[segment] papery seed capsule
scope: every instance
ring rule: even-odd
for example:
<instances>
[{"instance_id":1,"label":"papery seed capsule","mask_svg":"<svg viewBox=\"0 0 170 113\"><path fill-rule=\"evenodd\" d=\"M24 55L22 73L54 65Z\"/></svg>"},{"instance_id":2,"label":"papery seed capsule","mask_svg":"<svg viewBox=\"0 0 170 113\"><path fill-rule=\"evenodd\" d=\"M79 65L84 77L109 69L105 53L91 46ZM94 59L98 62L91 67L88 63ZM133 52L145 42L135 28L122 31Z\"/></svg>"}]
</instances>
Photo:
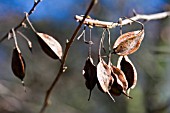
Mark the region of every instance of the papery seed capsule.
<instances>
[{"instance_id":1,"label":"papery seed capsule","mask_svg":"<svg viewBox=\"0 0 170 113\"><path fill-rule=\"evenodd\" d=\"M87 100L90 100L91 94L91 92L95 86L97 82L97 71L96 67L93 63L93 59L90 57L88 57L85 64L83 71L83 75L86 80L85 85L86 83L86 87L90 90L89 99Z\"/></svg>"},{"instance_id":2,"label":"papery seed capsule","mask_svg":"<svg viewBox=\"0 0 170 113\"><path fill-rule=\"evenodd\" d=\"M132 89L136 86L137 80L137 72L133 64L128 57L129 56L120 56L118 60L117 67L123 71L126 77L126 79L128 83L128 88L127 88L129 91L127 92L131 91L129 90Z\"/></svg>"},{"instance_id":3,"label":"papery seed capsule","mask_svg":"<svg viewBox=\"0 0 170 113\"><path fill-rule=\"evenodd\" d=\"M18 48L14 48L12 58L12 70L15 75L22 80L24 79L25 75L25 62L21 54L22 53L18 53L20 52L16 49Z\"/></svg>"},{"instance_id":4,"label":"papery seed capsule","mask_svg":"<svg viewBox=\"0 0 170 113\"><path fill-rule=\"evenodd\" d=\"M51 36L43 33L37 33L39 43L43 51L49 56L54 59L60 59L60 61L63 53L62 52L62 48L59 42Z\"/></svg>"},{"instance_id":5,"label":"papery seed capsule","mask_svg":"<svg viewBox=\"0 0 170 113\"><path fill-rule=\"evenodd\" d=\"M114 79L111 75L111 69L109 67L101 57L100 60L97 66L97 72L98 86L101 91L106 93L111 97L113 101L115 101L111 94L110 94L109 90L110 90L112 85L114 81Z\"/></svg>"},{"instance_id":6,"label":"papery seed capsule","mask_svg":"<svg viewBox=\"0 0 170 113\"><path fill-rule=\"evenodd\" d=\"M133 32L128 32L124 34L119 37L118 38L115 42L113 48L113 53L123 56L132 54L133 53L138 50L142 41L144 37L144 30L142 29L143 30L131 31Z\"/></svg>"},{"instance_id":7,"label":"papery seed capsule","mask_svg":"<svg viewBox=\"0 0 170 113\"><path fill-rule=\"evenodd\" d=\"M12 65L11 63L12 70L15 76L19 78L19 80L20 78L24 87L25 90L24 81L23 80L25 76L26 65L24 59L21 54L20 50L16 48L14 48L12 56Z\"/></svg>"}]
</instances>

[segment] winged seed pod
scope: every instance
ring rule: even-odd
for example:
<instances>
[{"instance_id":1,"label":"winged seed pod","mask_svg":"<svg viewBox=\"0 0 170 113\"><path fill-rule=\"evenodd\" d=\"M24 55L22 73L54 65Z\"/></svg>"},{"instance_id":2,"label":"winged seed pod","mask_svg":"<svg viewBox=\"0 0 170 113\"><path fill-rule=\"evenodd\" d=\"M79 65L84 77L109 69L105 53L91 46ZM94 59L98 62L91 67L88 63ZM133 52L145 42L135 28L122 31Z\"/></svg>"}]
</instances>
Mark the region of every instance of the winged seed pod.
<instances>
[{"instance_id":1,"label":"winged seed pod","mask_svg":"<svg viewBox=\"0 0 170 113\"><path fill-rule=\"evenodd\" d=\"M124 73L118 68L116 66L112 65L111 61L109 61L108 65L111 69L111 75L114 79L114 81L112 85L110 91L109 89L110 94L117 96L121 96L119 95L123 94L128 97L131 98L133 97L128 96L126 93L128 85L128 84L125 77Z\"/></svg>"},{"instance_id":2,"label":"winged seed pod","mask_svg":"<svg viewBox=\"0 0 170 113\"><path fill-rule=\"evenodd\" d=\"M86 80L85 85L86 83L86 87L90 90L88 101L89 99L90 101L91 93L97 82L97 71L96 67L93 63L93 59L90 57L89 56L86 60L86 61L83 71L83 75Z\"/></svg>"},{"instance_id":3,"label":"winged seed pod","mask_svg":"<svg viewBox=\"0 0 170 113\"><path fill-rule=\"evenodd\" d=\"M106 93L111 97L113 101L115 101L113 97L111 95L109 91L110 90L112 85L114 81L114 79L111 75L111 69L109 67L101 57L97 66L97 72L98 86L101 91Z\"/></svg>"},{"instance_id":4,"label":"winged seed pod","mask_svg":"<svg viewBox=\"0 0 170 113\"><path fill-rule=\"evenodd\" d=\"M116 73L117 78L122 82L123 88L125 90L127 90L128 86L128 81L127 83L126 77L123 71L116 67L117 66L111 65L112 69L112 71L115 75Z\"/></svg>"},{"instance_id":5,"label":"winged seed pod","mask_svg":"<svg viewBox=\"0 0 170 113\"><path fill-rule=\"evenodd\" d=\"M120 96L121 94L126 92L127 91L123 89L123 86L121 81L120 81L115 73L111 73L111 74L114 79L114 83L112 85L110 90L109 91L110 93L116 96Z\"/></svg>"},{"instance_id":6,"label":"winged seed pod","mask_svg":"<svg viewBox=\"0 0 170 113\"><path fill-rule=\"evenodd\" d=\"M144 29L140 30L134 31L131 32L128 32L124 34L119 37L118 38L115 42L113 48L113 53L123 56L131 54L138 50L142 41L144 37Z\"/></svg>"},{"instance_id":7,"label":"winged seed pod","mask_svg":"<svg viewBox=\"0 0 170 113\"><path fill-rule=\"evenodd\" d=\"M128 90L128 94L131 88L132 89L136 86L137 80L137 72L134 66L128 57L129 56L120 56L118 60L117 67L123 71L126 77L126 79L128 83L128 89L127 87Z\"/></svg>"},{"instance_id":8,"label":"winged seed pod","mask_svg":"<svg viewBox=\"0 0 170 113\"><path fill-rule=\"evenodd\" d=\"M60 61L63 53L62 52L62 48L59 42L51 36L47 34L43 33L38 33L37 31L36 35L37 33L39 43L43 51L52 58L55 59L60 59Z\"/></svg>"},{"instance_id":9,"label":"winged seed pod","mask_svg":"<svg viewBox=\"0 0 170 113\"><path fill-rule=\"evenodd\" d=\"M19 78L19 80L20 78L24 87L24 81L23 80L25 76L25 72L26 66L24 59L21 54L20 50L19 50L16 48L13 49L12 60L12 65L11 63L12 70L15 76ZM24 88L25 90L25 87Z\"/></svg>"},{"instance_id":10,"label":"winged seed pod","mask_svg":"<svg viewBox=\"0 0 170 113\"><path fill-rule=\"evenodd\" d=\"M116 94L120 95L123 89L123 85L121 81L119 80L117 75L113 72L112 66L113 66L111 62L111 60L109 60L108 65L109 69L110 67L111 72L111 76L112 76L114 80L113 84L112 84L110 89L109 90L110 93L116 95L118 95Z\"/></svg>"}]
</instances>

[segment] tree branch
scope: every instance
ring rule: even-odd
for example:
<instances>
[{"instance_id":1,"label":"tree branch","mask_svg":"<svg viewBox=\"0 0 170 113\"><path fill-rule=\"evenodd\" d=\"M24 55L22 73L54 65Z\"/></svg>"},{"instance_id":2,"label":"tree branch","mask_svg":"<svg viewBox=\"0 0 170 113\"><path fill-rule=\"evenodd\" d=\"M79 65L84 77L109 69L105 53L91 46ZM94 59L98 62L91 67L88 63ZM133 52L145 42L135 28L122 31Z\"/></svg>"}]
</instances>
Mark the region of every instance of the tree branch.
<instances>
[{"instance_id":1,"label":"tree branch","mask_svg":"<svg viewBox=\"0 0 170 113\"><path fill-rule=\"evenodd\" d=\"M45 110L49 104L49 99L52 91L54 87L58 81L62 74L65 70L65 64L67 57L70 47L74 41L78 32L80 29L85 19L91 10L93 6L97 3L97 0L92 0L86 12L84 18L83 16L82 20L77 27L73 34L71 38L66 44L66 46L63 57L60 67L60 68L57 75L55 79L52 83L48 90L47 89L46 95L44 101L44 103L40 111L40 113L44 113Z\"/></svg>"},{"instance_id":2,"label":"tree branch","mask_svg":"<svg viewBox=\"0 0 170 113\"><path fill-rule=\"evenodd\" d=\"M34 0L34 5L33 6L28 13L28 16L30 16L34 11L36 7L42 0L36 0L38 1ZM15 27L13 28L14 30L15 31L23 25L23 24L26 20L26 15L21 22ZM9 34L11 30L5 34L0 40L0 43L5 40L8 36L8 34Z\"/></svg>"},{"instance_id":3,"label":"tree branch","mask_svg":"<svg viewBox=\"0 0 170 113\"><path fill-rule=\"evenodd\" d=\"M115 22L110 22L102 21L90 18L86 18L84 22L83 23L89 26L92 26L104 28L114 28L118 26L125 25L132 23L134 21L130 21L132 20L136 21L137 20L144 20L148 21L153 20L162 19L167 17L170 16L170 10L169 12L165 12L153 14L148 15L140 14L134 14L136 15L130 18L131 19L126 19L122 20L122 23L120 24L117 22L113 23ZM84 17L80 16L76 15L75 18L78 22L81 22L83 18Z\"/></svg>"}]
</instances>

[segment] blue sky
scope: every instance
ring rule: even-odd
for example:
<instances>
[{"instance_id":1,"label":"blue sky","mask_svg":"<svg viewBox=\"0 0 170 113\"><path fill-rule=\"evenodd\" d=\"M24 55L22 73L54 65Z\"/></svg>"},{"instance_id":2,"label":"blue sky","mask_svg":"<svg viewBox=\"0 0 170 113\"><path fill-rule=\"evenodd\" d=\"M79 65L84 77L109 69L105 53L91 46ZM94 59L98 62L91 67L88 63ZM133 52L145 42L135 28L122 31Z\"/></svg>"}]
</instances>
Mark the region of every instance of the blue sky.
<instances>
[{"instance_id":1,"label":"blue sky","mask_svg":"<svg viewBox=\"0 0 170 113\"><path fill-rule=\"evenodd\" d=\"M78 5L86 2L86 4L91 2L89 1L91 0L42 0L42 2L37 6L38 11L34 12L37 14L33 14L32 17L33 18L37 19L44 18L60 19L67 18L73 9L79 8L78 7ZM165 4L164 0L124 0L125 3L126 1L126 5L124 7L127 9L134 9L138 10L142 9L144 13L151 13L163 11L163 7ZM7 15L7 12L11 12L11 11L23 13L24 12L28 12L32 6L33 4L33 0L0 0L0 12L1 16L6 15ZM108 0L99 0L100 3L106 7L110 8L111 10L113 7L117 7L116 4L119 3L119 0L112 0L114 1ZM83 12L86 10L84 9L85 10L81 12Z\"/></svg>"},{"instance_id":2,"label":"blue sky","mask_svg":"<svg viewBox=\"0 0 170 113\"><path fill-rule=\"evenodd\" d=\"M32 14L33 18L43 18L47 17L52 18L56 18L61 19L66 17L69 13L69 12L68 8L74 5L74 1L72 0L66 0L68 1L62 0L43 0L37 7L38 11L34 12L37 14L33 15ZM7 11L22 12L20 13L27 12L31 9L31 8L33 5L33 0L3 0L3 3L2 0L0 0L0 13L4 15L5 15Z\"/></svg>"}]
</instances>

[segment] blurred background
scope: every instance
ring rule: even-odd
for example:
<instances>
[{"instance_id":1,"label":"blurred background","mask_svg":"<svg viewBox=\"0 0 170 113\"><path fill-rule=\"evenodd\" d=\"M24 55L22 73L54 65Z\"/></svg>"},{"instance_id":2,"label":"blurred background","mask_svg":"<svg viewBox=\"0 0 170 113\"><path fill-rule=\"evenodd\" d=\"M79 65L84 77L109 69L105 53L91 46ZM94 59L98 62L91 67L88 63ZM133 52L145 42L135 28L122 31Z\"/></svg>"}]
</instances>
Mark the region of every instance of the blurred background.
<instances>
[{"instance_id":1,"label":"blurred background","mask_svg":"<svg viewBox=\"0 0 170 113\"><path fill-rule=\"evenodd\" d=\"M82 72L88 53L88 44L83 43L83 39L75 40L74 44L71 47L66 64L68 68L65 73L64 73L55 87L51 96L51 104L46 111L48 113L170 113L170 64L170 18L145 22L145 38L139 50L133 54L129 56L136 68L138 73L138 79L137 86L129 93L134 99L128 99L123 95L115 98L116 102L114 103L108 95L100 92L96 86L92 93L91 100L88 102L88 97L89 91L86 89L84 77L82 76ZM38 113L43 103L46 91L49 87L57 74L60 64L60 62L52 59L45 54L41 49L36 37L36 36L29 27L26 29L22 28L18 29L27 36L33 42L33 53L30 52L27 46L27 42L17 34L17 39L24 58L26 62L26 70L25 83L27 92L25 93L20 81L12 72L11 66L12 52L14 45L13 39L4 41L0 43L0 113ZM65 46L66 40L70 38L78 24L74 19L75 14L81 15L84 14L91 0L44 0L37 6L35 11L29 18L37 31L46 33L56 38L61 44L64 50ZM93 18L106 21L117 22L119 18L124 16L129 17L133 16L133 8L137 13L144 14L148 14L157 13L170 10L170 0L99 0L97 5L93 9L90 15ZM23 13L29 11L33 4L33 0L0 0L0 37L7 33L11 28L16 26L23 18L25 14ZM95 44L92 47L92 56L96 65L97 63L98 47L103 29L101 28L92 28L92 40ZM123 26L123 33L130 31L137 30L141 27L137 24ZM111 33L112 44L120 34L119 33L120 28L110 29ZM115 54L111 60L115 66L118 58ZM89 31L87 28L86 35L87 41L89 37Z\"/></svg>"}]
</instances>

